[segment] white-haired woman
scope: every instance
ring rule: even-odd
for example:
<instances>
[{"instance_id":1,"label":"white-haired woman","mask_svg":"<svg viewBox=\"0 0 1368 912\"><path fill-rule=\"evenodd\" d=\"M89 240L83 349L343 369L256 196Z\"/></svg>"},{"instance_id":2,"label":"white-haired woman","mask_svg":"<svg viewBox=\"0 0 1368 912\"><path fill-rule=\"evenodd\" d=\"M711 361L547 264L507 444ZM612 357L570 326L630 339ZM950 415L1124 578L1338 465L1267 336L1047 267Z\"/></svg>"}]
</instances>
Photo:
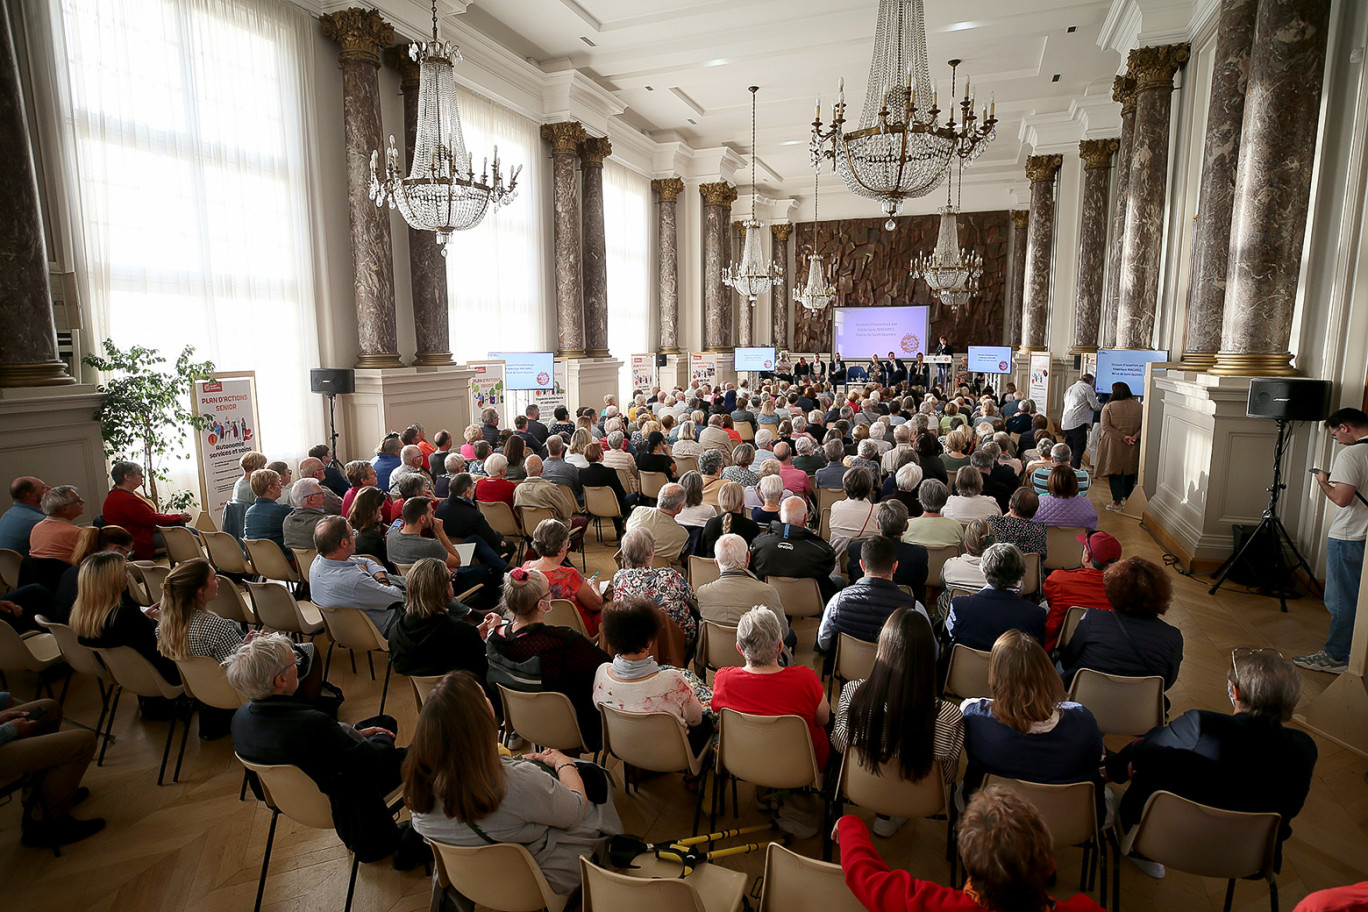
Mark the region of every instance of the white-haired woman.
<instances>
[{"instance_id":1,"label":"white-haired woman","mask_svg":"<svg viewBox=\"0 0 1368 912\"><path fill-rule=\"evenodd\" d=\"M697 457L702 453L702 447L697 443L696 426L692 420L685 420L680 426L678 441L671 448L672 454L676 456Z\"/></svg>"},{"instance_id":2,"label":"white-haired woman","mask_svg":"<svg viewBox=\"0 0 1368 912\"><path fill-rule=\"evenodd\" d=\"M697 621L691 610L695 597L690 584L673 568L652 566L654 555L654 540L648 531L639 528L628 531L621 540L622 567L613 577L614 600L630 597L641 597L654 602L684 631L687 645L692 646L697 636Z\"/></svg>"}]
</instances>

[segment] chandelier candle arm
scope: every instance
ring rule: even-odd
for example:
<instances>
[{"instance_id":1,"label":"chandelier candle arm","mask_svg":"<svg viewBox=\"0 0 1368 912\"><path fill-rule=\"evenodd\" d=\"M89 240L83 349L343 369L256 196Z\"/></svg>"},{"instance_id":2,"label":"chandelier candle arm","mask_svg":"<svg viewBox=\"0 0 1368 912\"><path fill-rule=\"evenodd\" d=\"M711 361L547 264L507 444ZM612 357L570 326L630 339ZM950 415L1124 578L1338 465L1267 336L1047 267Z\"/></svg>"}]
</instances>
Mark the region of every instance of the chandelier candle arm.
<instances>
[{"instance_id":1,"label":"chandelier candle arm","mask_svg":"<svg viewBox=\"0 0 1368 912\"><path fill-rule=\"evenodd\" d=\"M745 233L741 263L731 263L723 271L723 283L747 299L753 308L758 297L772 287L782 284L784 270L777 264L763 262L759 229L763 225L756 219L756 200L758 187L756 181L756 95L759 86L752 86L748 88L752 95L751 194L752 210L750 219L742 223Z\"/></svg>"}]
</instances>

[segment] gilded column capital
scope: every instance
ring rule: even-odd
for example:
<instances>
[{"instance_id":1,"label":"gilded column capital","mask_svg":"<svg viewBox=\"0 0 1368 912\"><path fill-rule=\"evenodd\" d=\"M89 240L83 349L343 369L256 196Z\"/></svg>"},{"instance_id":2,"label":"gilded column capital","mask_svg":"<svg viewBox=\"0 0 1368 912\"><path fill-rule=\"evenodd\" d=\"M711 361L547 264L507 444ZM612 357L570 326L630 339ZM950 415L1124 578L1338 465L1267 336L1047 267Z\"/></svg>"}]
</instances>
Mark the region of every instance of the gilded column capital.
<instances>
[{"instance_id":1,"label":"gilded column capital","mask_svg":"<svg viewBox=\"0 0 1368 912\"><path fill-rule=\"evenodd\" d=\"M1025 229L1029 223L1029 210L1012 210L1011 216L1014 226L1018 229Z\"/></svg>"},{"instance_id":2,"label":"gilded column capital","mask_svg":"<svg viewBox=\"0 0 1368 912\"><path fill-rule=\"evenodd\" d=\"M421 65L410 56L408 44L397 44L384 49L382 56L385 64L392 69L399 73L401 90L405 92L418 89Z\"/></svg>"},{"instance_id":3,"label":"gilded column capital","mask_svg":"<svg viewBox=\"0 0 1368 912\"><path fill-rule=\"evenodd\" d=\"M1120 104L1122 109L1122 115L1133 113L1136 101L1136 80L1128 75L1119 75L1114 78L1112 96L1114 101Z\"/></svg>"},{"instance_id":4,"label":"gilded column capital","mask_svg":"<svg viewBox=\"0 0 1368 912\"><path fill-rule=\"evenodd\" d=\"M1028 157L1025 167L1026 176L1032 181L1048 181L1053 180L1064 162L1062 154L1053 154L1051 155L1037 155Z\"/></svg>"},{"instance_id":5,"label":"gilded column capital","mask_svg":"<svg viewBox=\"0 0 1368 912\"><path fill-rule=\"evenodd\" d=\"M380 64L380 51L395 42L395 34L393 26L384 20L377 10L352 7L320 17L323 35L341 46L340 59L344 62L355 60L368 63L378 68Z\"/></svg>"},{"instance_id":6,"label":"gilded column capital","mask_svg":"<svg viewBox=\"0 0 1368 912\"><path fill-rule=\"evenodd\" d=\"M725 181L700 184L699 189L705 206L730 206L737 198L737 192L735 188Z\"/></svg>"},{"instance_id":7,"label":"gilded column capital","mask_svg":"<svg viewBox=\"0 0 1368 912\"><path fill-rule=\"evenodd\" d=\"M743 220L732 221L732 227L740 236L744 241L747 231L747 222Z\"/></svg>"},{"instance_id":8,"label":"gilded column capital","mask_svg":"<svg viewBox=\"0 0 1368 912\"><path fill-rule=\"evenodd\" d=\"M604 159L610 155L612 151L611 143L607 137L587 137L579 145L579 150L582 166L587 167L602 167Z\"/></svg>"},{"instance_id":9,"label":"gilded column capital","mask_svg":"<svg viewBox=\"0 0 1368 912\"><path fill-rule=\"evenodd\" d=\"M1095 140L1084 140L1079 142L1079 154L1084 163L1085 170L1102 169L1110 168L1114 154L1118 151L1120 143L1118 138Z\"/></svg>"},{"instance_id":10,"label":"gilded column capital","mask_svg":"<svg viewBox=\"0 0 1368 912\"><path fill-rule=\"evenodd\" d=\"M659 195L661 203L674 203L685 188L684 180L675 176L671 178L655 179L651 181L651 188Z\"/></svg>"},{"instance_id":11,"label":"gilded column capital","mask_svg":"<svg viewBox=\"0 0 1368 912\"><path fill-rule=\"evenodd\" d=\"M792 223L786 222L773 224L769 227L775 241L782 244L787 242L791 236L794 227Z\"/></svg>"},{"instance_id":12,"label":"gilded column capital","mask_svg":"<svg viewBox=\"0 0 1368 912\"><path fill-rule=\"evenodd\" d=\"M1128 74L1135 79L1137 92L1153 89L1173 89L1172 79L1177 70L1190 58L1190 44L1176 44L1142 47L1131 50L1128 59Z\"/></svg>"},{"instance_id":13,"label":"gilded column capital","mask_svg":"<svg viewBox=\"0 0 1368 912\"><path fill-rule=\"evenodd\" d=\"M578 122L569 121L549 124L543 124L540 129L540 136L552 143L552 154L570 154L577 153L580 145L586 140L587 135L582 125Z\"/></svg>"}]
</instances>

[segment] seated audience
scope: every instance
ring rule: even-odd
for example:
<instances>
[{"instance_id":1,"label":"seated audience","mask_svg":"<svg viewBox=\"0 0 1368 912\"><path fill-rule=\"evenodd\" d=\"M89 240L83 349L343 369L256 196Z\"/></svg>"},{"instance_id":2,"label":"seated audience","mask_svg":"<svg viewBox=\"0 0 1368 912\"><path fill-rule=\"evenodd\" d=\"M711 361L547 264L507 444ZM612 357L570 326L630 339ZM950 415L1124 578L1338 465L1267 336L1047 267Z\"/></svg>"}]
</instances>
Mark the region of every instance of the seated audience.
<instances>
[{"instance_id":1,"label":"seated audience","mask_svg":"<svg viewBox=\"0 0 1368 912\"><path fill-rule=\"evenodd\" d=\"M637 501L637 495L625 489L617 472L603 463L603 452L598 442L591 442L584 448L584 455L589 465L579 470L580 480L583 488L598 487L606 487L612 491L617 501L620 516L611 517L616 535L620 539L624 531L625 519L633 510L633 506Z\"/></svg>"},{"instance_id":2,"label":"seated audience","mask_svg":"<svg viewBox=\"0 0 1368 912\"><path fill-rule=\"evenodd\" d=\"M1008 510L1010 498L1018 488L1017 474L1010 468L999 463L1001 451L997 443L990 437L986 437L975 450L970 459L970 465L981 473L982 493L995 501L999 509L997 516Z\"/></svg>"},{"instance_id":3,"label":"seated audience","mask_svg":"<svg viewBox=\"0 0 1368 912\"><path fill-rule=\"evenodd\" d=\"M49 619L64 623L68 622L71 608L77 596L80 566L89 555L104 551L113 551L126 559L131 555L134 544L132 536L120 526L106 525L102 527L88 526L82 528L72 558L72 566L65 570L52 597L53 604L50 609L34 613L44 613ZM15 598L13 592L6 597Z\"/></svg>"},{"instance_id":4,"label":"seated audience","mask_svg":"<svg viewBox=\"0 0 1368 912\"><path fill-rule=\"evenodd\" d=\"M525 570L539 571L548 582L552 599L565 599L571 601L579 613L590 636L598 634L599 618L604 602L596 577L587 579L573 566L565 562L569 549L569 529L565 524L553 519L547 519L538 524L532 535L532 545L538 558L523 564Z\"/></svg>"},{"instance_id":5,"label":"seated audience","mask_svg":"<svg viewBox=\"0 0 1368 912\"><path fill-rule=\"evenodd\" d=\"M782 477L777 473L763 476L757 486L757 492L761 500L761 504L751 510L751 518L761 527L779 519L779 508L783 500L789 493L785 491Z\"/></svg>"},{"instance_id":6,"label":"seated audience","mask_svg":"<svg viewBox=\"0 0 1368 912\"><path fill-rule=\"evenodd\" d=\"M312 479L318 482L323 491L324 499L321 509L329 515L341 515L341 496L331 489L328 472L328 468L320 458L311 456L301 461L299 465L300 482L306 479ZM296 487L291 489L290 496L290 502L298 506L294 493L299 483L296 481ZM340 483L344 494L346 489L345 479Z\"/></svg>"},{"instance_id":7,"label":"seated audience","mask_svg":"<svg viewBox=\"0 0 1368 912\"><path fill-rule=\"evenodd\" d=\"M920 516L923 510L917 496L918 489L924 477L922 469L916 462L915 451L908 449L901 452L900 457L901 463L892 474L888 476L880 490L880 500L896 500L902 502L910 518Z\"/></svg>"},{"instance_id":8,"label":"seated audience","mask_svg":"<svg viewBox=\"0 0 1368 912\"><path fill-rule=\"evenodd\" d=\"M571 496L577 503L582 501L582 486L579 476L580 466L576 465L565 456L566 443L558 434L551 433L546 441L547 458L542 461L542 477L560 486L569 488Z\"/></svg>"},{"instance_id":9,"label":"seated audience","mask_svg":"<svg viewBox=\"0 0 1368 912\"><path fill-rule=\"evenodd\" d=\"M497 502L504 502L511 508L515 506L515 495L517 483L508 478L509 462L503 454L496 453L489 456L484 462L485 477L479 479L475 487L475 499L480 502L492 503Z\"/></svg>"},{"instance_id":10,"label":"seated audience","mask_svg":"<svg viewBox=\"0 0 1368 912\"><path fill-rule=\"evenodd\" d=\"M426 456L421 448L416 445L405 445L400 452L401 464L390 473L388 487L384 489L392 496L400 497L400 482L407 476L416 474L424 477L428 477L425 467L426 463Z\"/></svg>"},{"instance_id":11,"label":"seated audience","mask_svg":"<svg viewBox=\"0 0 1368 912\"><path fill-rule=\"evenodd\" d=\"M1079 606L1090 609L1110 610L1110 604L1105 589L1103 575L1106 567L1121 559L1122 551L1119 541L1106 532L1083 532L1076 537L1082 545L1081 565L1077 568L1053 570L1045 579L1042 588L1047 607L1045 648L1050 651L1056 647L1064 620L1070 607Z\"/></svg>"},{"instance_id":12,"label":"seated audience","mask_svg":"<svg viewBox=\"0 0 1368 912\"><path fill-rule=\"evenodd\" d=\"M714 559L720 572L719 578L698 588L696 594L701 618L721 625L735 627L744 613L752 606L767 607L779 621L785 643L790 647L796 643L796 637L792 632L779 595L773 587L757 578L749 569L751 554L744 539L734 533L721 536L715 544Z\"/></svg>"},{"instance_id":13,"label":"seated audience","mask_svg":"<svg viewBox=\"0 0 1368 912\"><path fill-rule=\"evenodd\" d=\"M964 544L964 553L946 560L942 566L939 584L942 590L937 614L944 617L949 611L950 592L955 589L968 590L976 592L988 585L981 566L981 560L984 553L995 541L988 523L983 520L973 520L966 525Z\"/></svg>"},{"instance_id":14,"label":"seated audience","mask_svg":"<svg viewBox=\"0 0 1368 912\"><path fill-rule=\"evenodd\" d=\"M886 500L879 503L875 511L875 520L878 534L894 542L897 563L892 580L896 586L908 586L919 601L924 598L924 589L927 580L929 557L925 547L904 542L902 536L907 527L908 516L906 507L899 500ZM852 540L846 549L846 565L848 579L853 583L863 576L860 564L863 540Z\"/></svg>"},{"instance_id":15,"label":"seated audience","mask_svg":"<svg viewBox=\"0 0 1368 912\"><path fill-rule=\"evenodd\" d=\"M347 521L340 517L324 517L315 527L314 546L318 554L309 570L311 600L320 607L361 610L369 617L383 636L402 611L404 592L394 584L400 580L389 576L386 568L371 558L357 553L357 547Z\"/></svg>"},{"instance_id":16,"label":"seated audience","mask_svg":"<svg viewBox=\"0 0 1368 912\"><path fill-rule=\"evenodd\" d=\"M604 465L618 473L624 488L628 493L639 494L641 490L640 485L640 476L629 441L621 430L616 430L609 433L603 445L602 460Z\"/></svg>"},{"instance_id":17,"label":"seated audience","mask_svg":"<svg viewBox=\"0 0 1368 912\"><path fill-rule=\"evenodd\" d=\"M727 481L720 486L718 494L718 505L720 513L709 519L703 528L695 554L706 557L713 557L716 541L723 535L734 534L741 536L748 545L761 531L761 525L744 513L744 491L741 485L732 481Z\"/></svg>"},{"instance_id":18,"label":"seated audience","mask_svg":"<svg viewBox=\"0 0 1368 912\"><path fill-rule=\"evenodd\" d=\"M1039 508L1034 519L1045 526L1076 527L1092 530L1097 528L1097 511L1087 496L1079 491L1077 477L1071 466L1063 465L1051 470L1047 486L1048 493L1040 499Z\"/></svg>"},{"instance_id":19,"label":"seated audience","mask_svg":"<svg viewBox=\"0 0 1368 912\"><path fill-rule=\"evenodd\" d=\"M703 477L698 471L688 471L678 480L685 493L684 505L676 519L680 525L689 528L701 529L709 521L717 516L717 510L704 502L704 484Z\"/></svg>"},{"instance_id":20,"label":"seated audience","mask_svg":"<svg viewBox=\"0 0 1368 912\"><path fill-rule=\"evenodd\" d=\"M13 480L10 487L10 495L14 504L0 518L0 549L12 550L26 556L29 552L31 530L45 518L41 508L41 498L50 489L41 479L31 476L20 476Z\"/></svg>"},{"instance_id":21,"label":"seated audience","mask_svg":"<svg viewBox=\"0 0 1368 912\"><path fill-rule=\"evenodd\" d=\"M477 626L467 622L448 609L455 596L451 575L444 562L434 558L422 558L416 562L405 580L406 586L404 612L391 626L387 634L390 659L395 671L403 675L428 677L460 670L472 672L483 685L488 667L485 642L491 630L502 621L497 613L486 614L482 623Z\"/></svg>"},{"instance_id":22,"label":"seated audience","mask_svg":"<svg viewBox=\"0 0 1368 912\"><path fill-rule=\"evenodd\" d=\"M628 530L621 542L621 554L622 568L615 573L612 583L614 599L641 598L658 605L684 632L687 646L691 648L697 639L698 625L692 611L694 593L688 581L673 567L656 567L652 565L654 557L654 544L649 532L639 528Z\"/></svg>"},{"instance_id":23,"label":"seated audience","mask_svg":"<svg viewBox=\"0 0 1368 912\"><path fill-rule=\"evenodd\" d=\"M101 513L104 522L124 527L134 538L134 560L152 560L155 556L154 534L157 526L185 525L193 517L187 512L171 514L157 512L150 503L135 491L143 483L143 467L136 462L116 462L110 471L114 486L104 500Z\"/></svg>"},{"instance_id":24,"label":"seated audience","mask_svg":"<svg viewBox=\"0 0 1368 912\"><path fill-rule=\"evenodd\" d=\"M257 499L246 511L244 530L244 538L250 540L270 540L285 549L283 530L284 520L292 513L292 507L279 501L282 490L281 475L272 469L260 469L252 474L252 487Z\"/></svg>"},{"instance_id":25,"label":"seated audience","mask_svg":"<svg viewBox=\"0 0 1368 912\"><path fill-rule=\"evenodd\" d=\"M347 518L355 535L355 553L372 557L390 571L394 569L387 552L386 539L389 527L384 520L384 506L389 500L379 488L366 488L353 501Z\"/></svg>"},{"instance_id":26,"label":"seated audience","mask_svg":"<svg viewBox=\"0 0 1368 912\"><path fill-rule=\"evenodd\" d=\"M980 470L967 464L955 473L956 494L949 497L942 511L944 516L962 523L968 523L974 520L982 520L1001 515L1001 510L995 498L983 493L984 477Z\"/></svg>"},{"instance_id":27,"label":"seated audience","mask_svg":"<svg viewBox=\"0 0 1368 912\"><path fill-rule=\"evenodd\" d=\"M701 503L714 508L718 508L718 498L721 487L727 481L722 477L723 465L723 454L715 450L705 452L698 457L698 470L701 477L702 485Z\"/></svg>"},{"instance_id":28,"label":"seated audience","mask_svg":"<svg viewBox=\"0 0 1368 912\"><path fill-rule=\"evenodd\" d=\"M318 520L329 514L323 508L325 496L331 492L326 491L317 480L311 477L304 477L295 483L292 489L293 510L285 516L282 525L283 546L287 549L296 549L305 550L313 547L313 531Z\"/></svg>"},{"instance_id":29,"label":"seated audience","mask_svg":"<svg viewBox=\"0 0 1368 912\"><path fill-rule=\"evenodd\" d=\"M572 531L587 528L588 522L587 517L576 515L578 506L572 493L544 476L544 462L538 455L528 455L524 463L526 478L518 484L514 494L514 506L520 510L529 507L550 510L555 518L569 527ZM582 542L575 541L575 550Z\"/></svg>"},{"instance_id":30,"label":"seated audience","mask_svg":"<svg viewBox=\"0 0 1368 912\"><path fill-rule=\"evenodd\" d=\"M85 502L73 485L59 485L51 488L42 496L40 504L45 518L33 527L30 533L30 544L29 557L38 560L58 560L72 565L72 557L81 529L74 521L84 510Z\"/></svg>"},{"instance_id":31,"label":"seated audience","mask_svg":"<svg viewBox=\"0 0 1368 912\"><path fill-rule=\"evenodd\" d=\"M401 453L403 445L400 435L391 433L385 436L380 446L376 449L374 458L370 461L377 474L377 486L383 491L389 491L391 474L403 464Z\"/></svg>"},{"instance_id":32,"label":"seated audience","mask_svg":"<svg viewBox=\"0 0 1368 912\"><path fill-rule=\"evenodd\" d=\"M802 498L789 497L780 506L780 519L771 523L751 544L752 572L761 577L775 576L816 579L824 603L834 595L838 586L832 575L835 571L836 551L818 533L806 528L807 508Z\"/></svg>"},{"instance_id":33,"label":"seated audience","mask_svg":"<svg viewBox=\"0 0 1368 912\"><path fill-rule=\"evenodd\" d=\"M956 520L943 516L941 512L949 498L949 491L945 484L933 478L924 479L918 489L918 498L923 510L922 515L910 518L902 538L904 542L920 545L929 549L963 545L964 525Z\"/></svg>"},{"instance_id":34,"label":"seated audience","mask_svg":"<svg viewBox=\"0 0 1368 912\"><path fill-rule=\"evenodd\" d=\"M875 642L887 618L896 610L904 608L918 611L931 623L924 607L912 596L902 591L892 580L897 567L897 547L892 539L881 535L863 541L861 548L860 566L862 576L839 591L827 602L821 620L817 637L817 648L831 656L841 633L869 642Z\"/></svg>"},{"instance_id":35,"label":"seated audience","mask_svg":"<svg viewBox=\"0 0 1368 912\"><path fill-rule=\"evenodd\" d=\"M837 553L844 554L849 544L853 541L864 539L876 534L877 526L874 517L874 505L871 499L874 491L874 475L862 465L847 471L842 482L847 498L836 502L830 507L829 522L831 545Z\"/></svg>"},{"instance_id":36,"label":"seated audience","mask_svg":"<svg viewBox=\"0 0 1368 912\"><path fill-rule=\"evenodd\" d=\"M526 460L530 454L525 439L515 434L504 443L501 454L506 461L505 477L508 481L516 483L527 478ZM488 469L488 460L486 466L490 475L495 474Z\"/></svg>"},{"instance_id":37,"label":"seated audience","mask_svg":"<svg viewBox=\"0 0 1368 912\"><path fill-rule=\"evenodd\" d=\"M1070 466L1073 454L1072 450L1065 442L1052 445L1048 452L1048 463L1027 467L1032 487L1039 497L1047 494L1049 477L1055 467ZM1087 471L1080 467L1073 469L1077 483L1078 493L1086 495L1090 487L1091 477ZM1041 454L1042 458L1046 456L1046 452L1042 449Z\"/></svg>"},{"instance_id":38,"label":"seated audience","mask_svg":"<svg viewBox=\"0 0 1368 912\"><path fill-rule=\"evenodd\" d=\"M684 507L685 495L683 487L678 484L666 484L659 492L656 507L636 507L626 522L626 530L643 529L649 533L654 542L654 552L673 564L679 563L682 552L689 539L689 533L677 522L677 517Z\"/></svg>"},{"instance_id":39,"label":"seated audience","mask_svg":"<svg viewBox=\"0 0 1368 912\"><path fill-rule=\"evenodd\" d=\"M346 492L343 497L339 515L350 516L351 507L359 492L368 487L378 487L378 477L373 466L367 462L358 460L347 463L344 470L347 479L351 486ZM387 526L398 517L398 505L387 499L384 505L384 521Z\"/></svg>"},{"instance_id":40,"label":"seated audience","mask_svg":"<svg viewBox=\"0 0 1368 912\"><path fill-rule=\"evenodd\" d=\"M979 650L989 650L1002 634L1009 630L1020 630L1039 642L1043 642L1045 634L1045 610L1017 594L1025 569L1025 563L1020 551L1010 544L993 544L984 553L979 563L987 584L979 593L952 599L945 624L946 632L952 641Z\"/></svg>"},{"instance_id":41,"label":"seated audience","mask_svg":"<svg viewBox=\"0 0 1368 912\"><path fill-rule=\"evenodd\" d=\"M402 525L390 531L386 539L386 553L394 565L412 565L426 558L440 560L447 568L454 584L459 583L462 591L486 581L490 568L482 563L464 564L433 512L436 501L431 497L419 495L406 499L402 512ZM460 602L453 602L450 610L456 617L462 617L468 612Z\"/></svg>"},{"instance_id":42,"label":"seated audience","mask_svg":"<svg viewBox=\"0 0 1368 912\"><path fill-rule=\"evenodd\" d=\"M1030 487L1018 487L1009 500L1009 509L1007 515L988 518L995 542L1015 544L1023 553L1036 553L1044 557L1046 553L1047 531L1044 524L1033 521L1039 506L1039 498Z\"/></svg>"},{"instance_id":43,"label":"seated audience","mask_svg":"<svg viewBox=\"0 0 1368 912\"><path fill-rule=\"evenodd\" d=\"M241 503L250 504L254 502L256 497L249 483L253 472L267 467L267 457L259 452L251 451L244 454L238 461L243 473L234 486L232 500Z\"/></svg>"},{"instance_id":44,"label":"seated audience","mask_svg":"<svg viewBox=\"0 0 1368 912\"><path fill-rule=\"evenodd\" d=\"M77 819L70 810L90 793L79 784L96 752L97 740L93 732L82 730L60 730L63 717L62 704L50 699L19 703L8 692L0 691L0 782L11 783L23 776L34 776L32 795L23 801L19 842L26 848L54 848L78 842L101 831L105 826L104 818Z\"/></svg>"},{"instance_id":45,"label":"seated audience","mask_svg":"<svg viewBox=\"0 0 1368 912\"><path fill-rule=\"evenodd\" d=\"M826 441L823 446L823 452L827 462L826 466L817 470L815 480L818 489L840 489L844 486L843 481L847 468L844 464L844 450L838 434L837 438Z\"/></svg>"},{"instance_id":46,"label":"seated audience","mask_svg":"<svg viewBox=\"0 0 1368 912\"><path fill-rule=\"evenodd\" d=\"M469 473L460 473L452 478L449 495L436 509L434 519L440 523L449 541L475 544L475 559L490 567L490 573L500 578L507 571L508 562L516 552L516 546L494 530L477 506L473 497L475 481Z\"/></svg>"},{"instance_id":47,"label":"seated audience","mask_svg":"<svg viewBox=\"0 0 1368 912\"><path fill-rule=\"evenodd\" d=\"M654 431L644 440L644 444L636 459L636 465L639 472L658 472L666 475L669 481L676 481L676 467L669 451L665 437L658 431Z\"/></svg>"},{"instance_id":48,"label":"seated audience","mask_svg":"<svg viewBox=\"0 0 1368 912\"><path fill-rule=\"evenodd\" d=\"M1168 609L1172 594L1171 582L1162 567L1141 558L1134 557L1110 563L1103 572L1105 592L1111 610L1089 610L1083 616L1061 655L1065 685L1070 685L1078 669L1087 668L1108 674L1132 677L1161 676L1167 691L1176 682L1183 655L1183 636L1180 630L1159 619Z\"/></svg>"}]
</instances>

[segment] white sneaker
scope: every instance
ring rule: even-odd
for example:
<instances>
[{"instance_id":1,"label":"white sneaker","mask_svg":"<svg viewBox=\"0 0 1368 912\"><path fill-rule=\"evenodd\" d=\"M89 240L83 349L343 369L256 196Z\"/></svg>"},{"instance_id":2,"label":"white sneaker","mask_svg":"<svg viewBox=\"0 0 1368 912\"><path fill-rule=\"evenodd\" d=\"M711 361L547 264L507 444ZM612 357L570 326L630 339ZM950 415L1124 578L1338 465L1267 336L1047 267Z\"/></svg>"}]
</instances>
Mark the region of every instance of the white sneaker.
<instances>
[{"instance_id":1,"label":"white sneaker","mask_svg":"<svg viewBox=\"0 0 1368 912\"><path fill-rule=\"evenodd\" d=\"M1124 508L1124 504L1110 503L1105 505L1105 510L1113 512L1123 512Z\"/></svg>"},{"instance_id":2,"label":"white sneaker","mask_svg":"<svg viewBox=\"0 0 1368 912\"><path fill-rule=\"evenodd\" d=\"M1166 875L1166 870L1164 865L1138 855L1132 853L1125 856L1127 860L1136 866L1148 876L1154 879L1163 879Z\"/></svg>"},{"instance_id":3,"label":"white sneaker","mask_svg":"<svg viewBox=\"0 0 1368 912\"><path fill-rule=\"evenodd\" d=\"M909 818L893 817L882 815L877 815L872 828L874 835L884 838L889 838L895 835L907 821Z\"/></svg>"},{"instance_id":4,"label":"white sneaker","mask_svg":"<svg viewBox=\"0 0 1368 912\"><path fill-rule=\"evenodd\" d=\"M1348 671L1347 662L1335 659L1323 650L1307 656L1294 657L1293 662L1296 666L1309 670L1335 674L1342 674Z\"/></svg>"}]
</instances>

